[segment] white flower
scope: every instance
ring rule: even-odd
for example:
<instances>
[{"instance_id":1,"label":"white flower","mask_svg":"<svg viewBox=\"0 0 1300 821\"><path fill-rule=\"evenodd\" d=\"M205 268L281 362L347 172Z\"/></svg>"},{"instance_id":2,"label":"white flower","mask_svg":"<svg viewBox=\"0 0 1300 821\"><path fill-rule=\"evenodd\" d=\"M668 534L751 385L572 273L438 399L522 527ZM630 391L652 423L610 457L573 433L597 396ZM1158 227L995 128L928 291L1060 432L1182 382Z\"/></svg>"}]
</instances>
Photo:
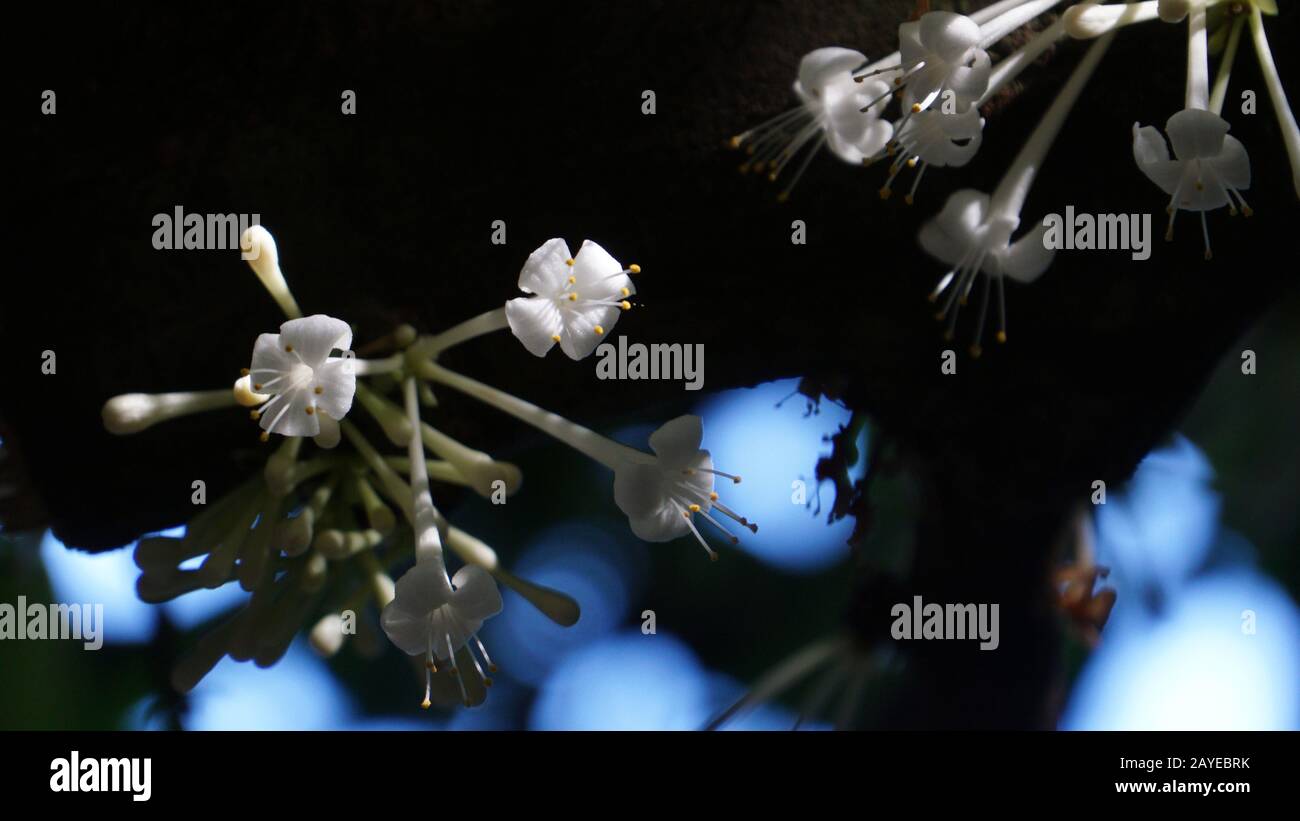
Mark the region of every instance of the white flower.
<instances>
[{"instance_id":1,"label":"white flower","mask_svg":"<svg viewBox=\"0 0 1300 821\"><path fill-rule=\"evenodd\" d=\"M483 645L476 635L486 620L502 610L502 600L495 582L489 572L477 566L464 566L457 572L449 584L441 560L419 561L396 582L396 596L381 612L381 624L390 640L409 655L425 654L426 678L426 695L422 706L428 708L432 674L437 672L437 662L448 662L456 673L464 696L464 683L459 676L456 653L473 639L491 672L494 668ZM485 684L491 685L473 652L468 651L477 672Z\"/></svg>"},{"instance_id":2,"label":"white flower","mask_svg":"<svg viewBox=\"0 0 1300 821\"><path fill-rule=\"evenodd\" d=\"M324 413L333 420L341 420L350 410L356 386L354 365L351 357L330 358L333 349L348 350L352 340L351 328L342 320L319 314L282 323L279 334L261 334L256 341L249 374L253 391L271 396L270 400L251 414L260 421L264 441L272 432L287 436L316 436L323 431L319 414Z\"/></svg>"},{"instance_id":3,"label":"white flower","mask_svg":"<svg viewBox=\"0 0 1300 821\"><path fill-rule=\"evenodd\" d=\"M1169 146L1156 127L1133 125L1135 160L1144 174L1171 197L1167 209L1170 217L1165 239L1172 240L1175 214L1179 210L1200 211L1205 239L1206 259L1211 257L1208 228L1205 224L1205 212L1227 206L1234 216L1239 208L1248 217L1252 212L1239 190L1249 188L1251 177L1249 158L1243 145L1228 133L1230 126L1224 119L1209 111L1198 109L1185 109L1171 116L1166 125L1175 158L1170 159Z\"/></svg>"},{"instance_id":4,"label":"white flower","mask_svg":"<svg viewBox=\"0 0 1300 821\"><path fill-rule=\"evenodd\" d=\"M665 423L649 437L649 444L655 455L642 454L637 458L629 454L616 466L614 490L616 504L629 518L633 533L646 541L663 542L691 533L715 561L718 555L704 540L693 522L693 514L699 514L725 534L734 545L739 540L709 513L713 508L756 533L757 526L723 505L714 489L714 476L721 476L739 484L740 477L715 470L709 452L700 448L703 433L701 417L684 415Z\"/></svg>"},{"instance_id":5,"label":"white flower","mask_svg":"<svg viewBox=\"0 0 1300 821\"><path fill-rule=\"evenodd\" d=\"M1033 282L1049 267L1055 252L1044 247L1043 238L1047 228L1042 224L1013 243L1010 237L1019 225L1019 218L993 208L988 194L965 188L951 194L942 211L922 228L918 239L925 251L951 267L929 297L935 302L945 290L952 289L937 319L949 318L946 337L951 338L960 306L965 303L978 274L982 272L987 276L979 317L979 325L971 353L978 357L991 286L996 280L1000 323L997 340L1004 343L1006 339L1005 299L1003 280L1008 277L1023 284Z\"/></svg>"},{"instance_id":6,"label":"white flower","mask_svg":"<svg viewBox=\"0 0 1300 821\"><path fill-rule=\"evenodd\" d=\"M991 69L991 59L981 44L983 37L980 25L970 18L956 13L937 11L925 14L919 20L900 24L899 33L902 75L894 83L902 87L904 107L916 113L928 108L946 91L951 91L956 110L960 112L979 100L987 88Z\"/></svg>"},{"instance_id":7,"label":"white flower","mask_svg":"<svg viewBox=\"0 0 1300 821\"><path fill-rule=\"evenodd\" d=\"M279 264L277 245L271 233L258 223L246 229L241 237L241 255L249 264L259 279L287 316L291 319L301 318L302 314L287 284Z\"/></svg>"},{"instance_id":8,"label":"white flower","mask_svg":"<svg viewBox=\"0 0 1300 821\"><path fill-rule=\"evenodd\" d=\"M614 327L621 312L631 308L627 298L636 292L629 275L641 271L638 265L624 267L596 243L586 239L575 257L563 239L550 239L531 254L522 269L518 283L520 289L534 296L511 299L505 305L506 318L513 334L536 356L545 356L556 342L571 359L579 360L589 356L599 344L601 336Z\"/></svg>"},{"instance_id":9,"label":"white flower","mask_svg":"<svg viewBox=\"0 0 1300 821\"><path fill-rule=\"evenodd\" d=\"M731 147L744 149L753 157L740 166L743 174L751 170L767 173L770 180L775 181L791 160L807 146L812 144L791 181L780 196L785 199L822 145L827 145L835 155L846 162L857 164L881 151L892 136L893 128L881 115L891 96L891 85L880 79L855 78L852 72L868 61L860 52L838 47L826 47L810 52L802 58L793 89L803 104L731 139Z\"/></svg>"},{"instance_id":10,"label":"white flower","mask_svg":"<svg viewBox=\"0 0 1300 821\"><path fill-rule=\"evenodd\" d=\"M960 113L949 114L937 109L929 109L905 116L898 125L895 140L888 151L898 157L891 166L889 176L879 193L884 200L892 195L892 184L904 167L919 168L904 202L910 205L925 171L930 166L947 167L961 167L972 159L981 145L984 120L975 106L970 106Z\"/></svg>"}]
</instances>

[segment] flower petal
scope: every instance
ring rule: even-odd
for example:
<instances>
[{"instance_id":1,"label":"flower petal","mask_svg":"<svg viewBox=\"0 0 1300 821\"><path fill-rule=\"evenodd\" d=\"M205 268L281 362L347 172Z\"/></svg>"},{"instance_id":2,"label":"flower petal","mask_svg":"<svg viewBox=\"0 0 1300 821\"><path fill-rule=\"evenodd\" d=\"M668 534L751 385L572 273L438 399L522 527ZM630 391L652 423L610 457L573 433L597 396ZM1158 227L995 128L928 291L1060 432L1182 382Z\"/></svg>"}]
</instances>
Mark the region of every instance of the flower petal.
<instances>
[{"instance_id":1,"label":"flower petal","mask_svg":"<svg viewBox=\"0 0 1300 821\"><path fill-rule=\"evenodd\" d=\"M981 37L980 26L971 18L951 12L935 11L922 15L919 22L920 28L919 38L926 51L950 64L961 62L968 51L978 46Z\"/></svg>"},{"instance_id":2,"label":"flower petal","mask_svg":"<svg viewBox=\"0 0 1300 821\"><path fill-rule=\"evenodd\" d=\"M957 265L977 244L989 210L989 195L972 189L961 189L950 195L942 211L923 226L919 235L919 242L925 251L946 264Z\"/></svg>"},{"instance_id":3,"label":"flower petal","mask_svg":"<svg viewBox=\"0 0 1300 821\"><path fill-rule=\"evenodd\" d=\"M590 305L580 308L560 308L562 326L560 345L564 353L575 361L583 359L590 355L614 326L621 313L621 309L613 306ZM601 327L603 333L596 333L596 326Z\"/></svg>"},{"instance_id":4,"label":"flower petal","mask_svg":"<svg viewBox=\"0 0 1300 821\"><path fill-rule=\"evenodd\" d=\"M540 357L544 356L555 343L553 337L560 334L563 329L560 308L551 297L536 296L538 297L522 297L511 299L506 302L505 309L508 323L512 332L530 353Z\"/></svg>"},{"instance_id":5,"label":"flower petal","mask_svg":"<svg viewBox=\"0 0 1300 821\"><path fill-rule=\"evenodd\" d=\"M1013 243L1005 250L997 254L1002 273L1015 281L1028 284L1034 281L1046 271L1054 258L1055 250L1045 247L1044 237L1048 227L1040 222L1038 226Z\"/></svg>"},{"instance_id":6,"label":"flower petal","mask_svg":"<svg viewBox=\"0 0 1300 821\"><path fill-rule=\"evenodd\" d=\"M318 411L323 411L337 421L345 418L351 407L356 390L355 361L352 357L331 358L314 370L314 377L310 386L313 393ZM315 394L315 387L323 388L322 394Z\"/></svg>"},{"instance_id":7,"label":"flower petal","mask_svg":"<svg viewBox=\"0 0 1300 821\"><path fill-rule=\"evenodd\" d=\"M320 431L320 425L314 411L309 414L306 409L313 405L315 397L310 387L302 386L278 395L262 407L259 424L263 430L280 435L294 437L317 436Z\"/></svg>"},{"instance_id":8,"label":"flower petal","mask_svg":"<svg viewBox=\"0 0 1300 821\"><path fill-rule=\"evenodd\" d=\"M488 571L478 566L466 565L459 570L451 580L456 589L453 595L453 606L460 617L481 622L502 611L502 598L496 583Z\"/></svg>"},{"instance_id":9,"label":"flower petal","mask_svg":"<svg viewBox=\"0 0 1300 821\"><path fill-rule=\"evenodd\" d=\"M429 633L429 619L427 613L417 613L409 610L400 605L398 600L394 599L381 611L381 625L385 633L392 642L409 655L418 655L426 652Z\"/></svg>"},{"instance_id":10,"label":"flower petal","mask_svg":"<svg viewBox=\"0 0 1300 821\"><path fill-rule=\"evenodd\" d=\"M643 515L629 518L631 529L637 537L650 542L666 542L687 534L690 529L683 515L682 510L666 499L664 504Z\"/></svg>"},{"instance_id":11,"label":"flower petal","mask_svg":"<svg viewBox=\"0 0 1300 821\"><path fill-rule=\"evenodd\" d=\"M864 55L854 50L840 47L826 47L817 49L805 55L801 60L798 73L798 85L803 92L821 100L826 85L841 76L850 72L867 62Z\"/></svg>"},{"instance_id":12,"label":"flower petal","mask_svg":"<svg viewBox=\"0 0 1300 821\"><path fill-rule=\"evenodd\" d=\"M572 258L566 242L559 238L553 238L531 253L520 272L518 287L527 293L557 295L562 291L569 275L568 260Z\"/></svg>"},{"instance_id":13,"label":"flower petal","mask_svg":"<svg viewBox=\"0 0 1300 821\"><path fill-rule=\"evenodd\" d=\"M650 435L649 444L665 470L679 470L690 466L697 461L702 441L702 418L696 415L685 414L667 422Z\"/></svg>"},{"instance_id":14,"label":"flower petal","mask_svg":"<svg viewBox=\"0 0 1300 821\"><path fill-rule=\"evenodd\" d=\"M300 363L293 354L285 351L280 334L262 333L256 339L250 367L250 376L253 384L261 384L268 383L279 375L290 372Z\"/></svg>"},{"instance_id":15,"label":"flower petal","mask_svg":"<svg viewBox=\"0 0 1300 821\"><path fill-rule=\"evenodd\" d=\"M634 293L630 277L625 274L619 275L625 268L597 243L586 239L576 255L572 271L575 281L573 288L583 299L595 299L606 300L621 296L622 289L627 288L630 293Z\"/></svg>"},{"instance_id":16,"label":"flower petal","mask_svg":"<svg viewBox=\"0 0 1300 821\"><path fill-rule=\"evenodd\" d=\"M1185 109L1172 115L1166 125L1175 156L1180 160L1184 161L1196 158L1206 158L1218 156L1223 148L1224 139L1230 127L1225 119L1208 111L1199 109Z\"/></svg>"},{"instance_id":17,"label":"flower petal","mask_svg":"<svg viewBox=\"0 0 1300 821\"><path fill-rule=\"evenodd\" d=\"M400 577L396 583L394 604L410 614L426 615L445 604L452 598L452 591L447 587L444 569L439 561L427 560L415 564Z\"/></svg>"},{"instance_id":18,"label":"flower petal","mask_svg":"<svg viewBox=\"0 0 1300 821\"><path fill-rule=\"evenodd\" d=\"M318 366L326 360L333 349L349 350L352 340L352 330L345 321L322 314L290 320L282 324L280 330L281 341L285 348L293 346L293 353L304 363L314 368Z\"/></svg>"}]
</instances>

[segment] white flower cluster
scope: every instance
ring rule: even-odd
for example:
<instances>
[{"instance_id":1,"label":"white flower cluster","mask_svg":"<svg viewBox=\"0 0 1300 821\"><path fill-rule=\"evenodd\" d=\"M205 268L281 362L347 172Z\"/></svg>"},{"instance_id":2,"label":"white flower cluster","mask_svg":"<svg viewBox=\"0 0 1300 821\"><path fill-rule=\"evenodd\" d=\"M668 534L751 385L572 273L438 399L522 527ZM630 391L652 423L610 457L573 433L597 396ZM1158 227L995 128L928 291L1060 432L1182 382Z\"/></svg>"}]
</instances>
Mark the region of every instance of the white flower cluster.
<instances>
[{"instance_id":1,"label":"white flower cluster","mask_svg":"<svg viewBox=\"0 0 1300 821\"><path fill-rule=\"evenodd\" d=\"M801 106L731 139L731 146L749 154L740 171L760 171L775 181L795 156L804 155L796 173L779 197L784 200L823 144L844 162L868 164L890 159L880 196L887 200L904 169L916 169L904 202L913 204L924 172L931 167L960 167L970 162L980 148L984 123L979 108L1065 37L1096 41L1081 60L992 194L957 190L919 236L922 249L949 267L930 297L943 303L935 318L947 321L945 336L952 339L960 306L965 305L980 273L985 279L971 355L978 356L992 291L996 290L999 342L1006 342L1005 279L1030 284L1049 268L1055 251L1044 247L1042 226L1014 239L1029 190L1063 124L1119 28L1156 20L1188 26L1187 92L1184 107L1167 120L1168 143L1156 128L1133 125L1133 152L1137 167L1169 196L1167 239L1172 239L1175 215L1181 210L1200 213L1207 259L1212 258L1206 212L1226 207L1230 215L1253 213L1241 192L1249 188L1252 169L1244 146L1230 134L1222 109L1243 30L1248 26L1290 159L1294 186L1300 197L1300 133L1285 94L1263 27L1263 16L1277 14L1275 0L1159 0L1106 4L1090 0L1070 5L1011 54L994 64L986 50L1018 29L1063 5L1062 0L999 0L967 16L933 10L899 26L899 51L872 63L858 51L837 47L817 49L802 58L794 88ZM1220 51L1218 72L1212 87L1208 76L1211 43Z\"/></svg>"},{"instance_id":2,"label":"white flower cluster","mask_svg":"<svg viewBox=\"0 0 1300 821\"><path fill-rule=\"evenodd\" d=\"M456 697L468 707L482 700L495 669L478 634L484 622L503 608L498 583L510 587L555 622L567 627L579 620L579 604L563 593L522 580L503 568L493 548L449 523L434 504L430 481L466 486L484 497L513 494L523 479L518 468L460 443L423 421L421 407L437 407L432 385L448 386L531 424L603 465L614 473L614 498L638 537L659 543L692 534L713 559L718 556L695 526L697 516L736 542L719 515L755 532L758 527L720 502L714 479L741 480L713 468L698 416L674 418L649 437L652 454L629 448L509 394L449 370L437 361L443 350L507 327L531 354L544 357L556 343L573 360L588 357L630 304L637 265L624 266L591 240L572 256L563 239L550 239L528 257L518 279L526 295L436 335L422 337L405 325L375 345L394 351L384 359L359 359L351 350L353 330L346 322L323 314L303 317L280 268L277 245L265 227L252 226L241 240L251 266L288 318L276 333L263 333L254 342L250 364L229 390L115 396L103 406L104 425L112 433L129 435L183 414L242 405L259 425L261 441L284 437L260 473L194 517L183 538L148 537L136 547L140 598L154 603L235 581L252 594L247 605L202 641L172 674L177 689L190 690L224 656L270 666L283 655L305 620L318 619L310 632L313 647L327 656L337 652L350 631L344 622L371 599L378 605L382 630L397 647L424 660L425 706ZM384 455L348 417L356 401L391 445L406 448L406 456ZM443 556L448 546L464 565L451 576ZM415 561L395 583L387 569ZM312 438L318 453L303 453L306 438ZM384 395L400 389L400 404ZM399 512L411 529L396 527Z\"/></svg>"}]
</instances>

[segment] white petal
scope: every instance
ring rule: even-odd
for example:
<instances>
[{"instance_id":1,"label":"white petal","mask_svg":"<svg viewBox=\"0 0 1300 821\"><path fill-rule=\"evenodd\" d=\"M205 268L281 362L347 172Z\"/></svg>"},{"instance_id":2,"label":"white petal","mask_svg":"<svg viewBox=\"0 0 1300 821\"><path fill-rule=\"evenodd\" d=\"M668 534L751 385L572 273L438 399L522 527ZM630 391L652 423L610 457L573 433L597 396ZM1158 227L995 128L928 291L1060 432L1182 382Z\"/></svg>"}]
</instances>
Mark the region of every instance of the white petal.
<instances>
[{"instance_id":1,"label":"white petal","mask_svg":"<svg viewBox=\"0 0 1300 821\"><path fill-rule=\"evenodd\" d=\"M559 307L551 297L520 297L506 301L505 309L508 323L512 332L530 353L540 357L545 355L555 343L553 337L560 334L563 329Z\"/></svg>"},{"instance_id":2,"label":"white petal","mask_svg":"<svg viewBox=\"0 0 1300 821\"><path fill-rule=\"evenodd\" d=\"M968 50L977 46L980 41L980 27L971 18L950 12L937 11L924 14L920 19L920 39L926 50L948 63L956 63L961 61Z\"/></svg>"},{"instance_id":3,"label":"white petal","mask_svg":"<svg viewBox=\"0 0 1300 821\"><path fill-rule=\"evenodd\" d=\"M266 384L279 375L292 371L299 363L293 354L285 351L279 334L263 333L256 339L250 367L250 376L253 384Z\"/></svg>"},{"instance_id":4,"label":"white petal","mask_svg":"<svg viewBox=\"0 0 1300 821\"><path fill-rule=\"evenodd\" d=\"M821 99L826 85L841 76L850 72L867 62L865 56L859 52L841 47L825 47L813 51L805 55L800 62L798 77L798 84L807 94Z\"/></svg>"},{"instance_id":5,"label":"white petal","mask_svg":"<svg viewBox=\"0 0 1300 821\"><path fill-rule=\"evenodd\" d=\"M1244 190L1250 187L1252 177L1249 157L1244 147L1240 141L1230 135L1225 137L1222 150L1219 156L1206 162L1218 174L1221 181L1238 190Z\"/></svg>"},{"instance_id":6,"label":"white petal","mask_svg":"<svg viewBox=\"0 0 1300 821\"><path fill-rule=\"evenodd\" d=\"M562 326L560 345L565 354L574 361L583 359L590 355L614 326L622 312L620 308L612 306L591 305L581 308L560 308ZM595 329L599 325L604 333L598 334Z\"/></svg>"},{"instance_id":7,"label":"white petal","mask_svg":"<svg viewBox=\"0 0 1300 821\"><path fill-rule=\"evenodd\" d=\"M1166 125L1166 129L1176 157L1183 161L1195 158L1205 158L1218 156L1222 150L1225 137L1230 127L1226 120L1208 111L1197 109L1184 109L1171 116Z\"/></svg>"},{"instance_id":8,"label":"white petal","mask_svg":"<svg viewBox=\"0 0 1300 821\"><path fill-rule=\"evenodd\" d=\"M280 435L294 437L316 436L320 431L320 425L315 413L307 414L306 409L314 404L315 397L310 388L304 386L284 394L279 395L263 408L258 424L263 430Z\"/></svg>"},{"instance_id":9,"label":"white petal","mask_svg":"<svg viewBox=\"0 0 1300 821\"><path fill-rule=\"evenodd\" d=\"M352 333L347 323L339 319L320 314L291 320L282 324L280 330L280 340L284 347L294 347L291 355L296 354L302 362L314 368L324 362L334 348L346 351L351 347Z\"/></svg>"},{"instance_id":10,"label":"white petal","mask_svg":"<svg viewBox=\"0 0 1300 821\"><path fill-rule=\"evenodd\" d=\"M646 514L636 517L628 517L632 531L637 537L650 542L665 542L687 534L690 529L680 508L670 503L666 503Z\"/></svg>"},{"instance_id":11,"label":"white petal","mask_svg":"<svg viewBox=\"0 0 1300 821\"><path fill-rule=\"evenodd\" d=\"M622 289L626 287L631 293L631 279L626 275L618 275L625 268L599 245L587 239L583 244L576 256L572 271L575 281L572 287L583 299L610 299L621 296Z\"/></svg>"},{"instance_id":12,"label":"white petal","mask_svg":"<svg viewBox=\"0 0 1300 821\"><path fill-rule=\"evenodd\" d=\"M416 563L396 581L394 602L407 612L426 615L450 600L452 591L447 588L444 570L440 562L430 560Z\"/></svg>"},{"instance_id":13,"label":"white petal","mask_svg":"<svg viewBox=\"0 0 1300 821\"><path fill-rule=\"evenodd\" d=\"M525 292L539 294L558 295L563 289L569 274L568 260L572 258L567 245L563 239L553 238L531 253L520 272L518 287Z\"/></svg>"},{"instance_id":14,"label":"white petal","mask_svg":"<svg viewBox=\"0 0 1300 821\"><path fill-rule=\"evenodd\" d=\"M339 444L341 433L338 421L332 418L329 414L318 411L318 416L320 431L314 438L314 444L324 449L333 449Z\"/></svg>"},{"instance_id":15,"label":"white petal","mask_svg":"<svg viewBox=\"0 0 1300 821\"><path fill-rule=\"evenodd\" d=\"M973 189L961 189L950 195L942 211L923 226L919 236L920 244L926 252L949 265L956 265L977 245L989 208L989 196Z\"/></svg>"},{"instance_id":16,"label":"white petal","mask_svg":"<svg viewBox=\"0 0 1300 821\"><path fill-rule=\"evenodd\" d=\"M906 67L926 58L926 49L921 40L921 30L920 23L916 21L910 21L899 25L899 32L900 52L902 65Z\"/></svg>"},{"instance_id":17,"label":"white petal","mask_svg":"<svg viewBox=\"0 0 1300 821\"><path fill-rule=\"evenodd\" d=\"M690 466L697 461L702 441L702 418L696 415L687 414L678 417L666 423L650 435L649 444L665 470L675 470Z\"/></svg>"},{"instance_id":18,"label":"white petal","mask_svg":"<svg viewBox=\"0 0 1300 821\"><path fill-rule=\"evenodd\" d=\"M1056 252L1046 247L1043 240L1048 227L1040 222L1039 225L1014 243L1007 249L998 255L1003 274L1019 283L1031 283L1044 273L1050 265Z\"/></svg>"},{"instance_id":19,"label":"white petal","mask_svg":"<svg viewBox=\"0 0 1300 821\"><path fill-rule=\"evenodd\" d=\"M419 655L426 653L429 631L429 619L427 613L418 613L406 609L400 604L398 599L394 599L381 611L381 625L385 633L393 643L409 655Z\"/></svg>"},{"instance_id":20,"label":"white petal","mask_svg":"<svg viewBox=\"0 0 1300 821\"><path fill-rule=\"evenodd\" d=\"M356 390L355 361L349 357L331 358L315 370L311 386L317 408L337 420L345 418L351 407ZM323 393L315 394L315 387L323 387Z\"/></svg>"},{"instance_id":21,"label":"white petal","mask_svg":"<svg viewBox=\"0 0 1300 821\"><path fill-rule=\"evenodd\" d=\"M456 589L453 595L453 606L460 617L481 622L502 611L502 599L496 583L489 572L478 566L468 565L461 568L451 580Z\"/></svg>"}]
</instances>

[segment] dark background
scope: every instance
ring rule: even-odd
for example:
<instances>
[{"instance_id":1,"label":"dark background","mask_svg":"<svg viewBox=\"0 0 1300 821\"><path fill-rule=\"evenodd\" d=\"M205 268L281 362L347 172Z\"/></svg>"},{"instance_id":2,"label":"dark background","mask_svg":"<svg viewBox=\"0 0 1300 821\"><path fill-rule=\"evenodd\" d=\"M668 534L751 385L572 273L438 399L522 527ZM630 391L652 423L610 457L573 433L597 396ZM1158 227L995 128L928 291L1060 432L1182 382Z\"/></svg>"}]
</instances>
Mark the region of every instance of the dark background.
<instances>
[{"instance_id":1,"label":"dark background","mask_svg":"<svg viewBox=\"0 0 1300 821\"><path fill-rule=\"evenodd\" d=\"M1096 478L1119 483L1177 422L1243 333L1295 284L1295 199L1278 130L1246 39L1232 86L1260 90L1259 115L1229 117L1253 159L1252 221L1210 215L1216 258L1205 263L1195 221L1182 214L1178 239L1138 265L1122 254L1061 254L1039 284L1009 289L1010 343L973 362L964 353L968 323L958 329L959 375L940 375L941 336L924 296L943 271L911 239L955 187L991 189L1083 49L1067 42L989 113L983 148L968 169L929 172L913 208L877 198L882 169L851 169L824 155L784 206L765 183L737 175L725 138L793 104L789 86L800 55L826 43L853 45L874 58L889 52L909 2L788 2L281 4L43 6L10 32L15 189L9 240L19 256L7 274L1 328L8 366L0 406L6 444L21 456L28 492L10 506L11 530L48 521L68 545L96 551L184 519L194 474L218 492L245 473L255 431L231 417L201 416L122 440L103 433L98 409L114 393L223 387L247 361L248 340L280 323L276 308L232 252L154 252L150 217L180 204L189 212L256 212L276 236L290 285L306 310L348 316L362 344L402 321L437 330L513 297L515 273L528 251L550 236L591 237L644 269L641 307L620 320L619 331L641 339L705 343L710 390L795 375L871 417L897 460L917 477L922 507L905 580L858 573L860 605L897 586L937 600L1003 602L1004 652L924 658L888 721L904 726L1040 726L1060 647L1043 582L1063 518ZM1024 213L1153 211L1158 232L1164 197L1132 165L1131 123L1160 125L1181 106L1185 37L1171 26L1160 37L1120 35L1054 148ZM541 370L503 334L447 356L451 366L595 426L629 412L660 419L682 399L677 384L592 383L589 365L551 357ZM523 435L508 421L448 397L447 432L473 442ZM1285 77L1299 16L1290 5L1267 25ZM58 115L40 116L40 90L58 91ZM58 379L39 374L42 350L57 351ZM808 223L808 245L790 245L790 220ZM357 116L339 113L342 89L357 91ZM508 245L488 242L494 219L507 221ZM641 115L642 90L656 91L658 113ZM971 684L956 694L945 684L957 676Z\"/></svg>"}]
</instances>

